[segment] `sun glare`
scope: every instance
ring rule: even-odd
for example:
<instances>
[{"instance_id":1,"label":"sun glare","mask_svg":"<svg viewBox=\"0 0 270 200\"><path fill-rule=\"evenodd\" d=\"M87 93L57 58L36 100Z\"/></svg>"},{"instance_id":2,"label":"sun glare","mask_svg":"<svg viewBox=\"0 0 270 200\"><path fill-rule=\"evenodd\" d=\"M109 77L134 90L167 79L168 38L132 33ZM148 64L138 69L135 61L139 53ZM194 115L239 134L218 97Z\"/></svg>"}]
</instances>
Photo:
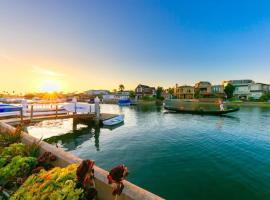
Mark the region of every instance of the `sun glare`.
<instances>
[{"instance_id":1,"label":"sun glare","mask_svg":"<svg viewBox=\"0 0 270 200\"><path fill-rule=\"evenodd\" d=\"M61 86L59 82L52 80L45 80L41 85L40 90L43 92L56 92L61 90Z\"/></svg>"}]
</instances>

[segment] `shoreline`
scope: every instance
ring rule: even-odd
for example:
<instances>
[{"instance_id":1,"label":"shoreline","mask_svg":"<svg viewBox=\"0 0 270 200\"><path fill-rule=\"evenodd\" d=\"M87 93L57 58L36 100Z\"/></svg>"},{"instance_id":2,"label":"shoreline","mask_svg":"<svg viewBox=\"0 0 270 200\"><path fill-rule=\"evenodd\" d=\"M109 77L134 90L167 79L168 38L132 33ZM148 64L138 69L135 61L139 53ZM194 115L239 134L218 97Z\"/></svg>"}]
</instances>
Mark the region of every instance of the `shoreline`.
<instances>
[{"instance_id":1,"label":"shoreline","mask_svg":"<svg viewBox=\"0 0 270 200\"><path fill-rule=\"evenodd\" d=\"M229 102L225 104L229 106L233 106L248 107L263 107L270 108L270 102Z\"/></svg>"}]
</instances>

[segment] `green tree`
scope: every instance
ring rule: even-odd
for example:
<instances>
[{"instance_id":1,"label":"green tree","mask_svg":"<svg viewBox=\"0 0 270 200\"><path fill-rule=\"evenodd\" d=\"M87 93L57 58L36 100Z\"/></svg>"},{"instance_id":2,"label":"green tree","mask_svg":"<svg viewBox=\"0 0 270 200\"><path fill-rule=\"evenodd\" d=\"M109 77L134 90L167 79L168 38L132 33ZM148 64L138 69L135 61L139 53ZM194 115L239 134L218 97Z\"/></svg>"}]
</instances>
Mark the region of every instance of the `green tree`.
<instances>
[{"instance_id":1,"label":"green tree","mask_svg":"<svg viewBox=\"0 0 270 200\"><path fill-rule=\"evenodd\" d=\"M132 99L136 98L135 97L135 92L134 91L130 91L129 93L129 97Z\"/></svg>"},{"instance_id":2,"label":"green tree","mask_svg":"<svg viewBox=\"0 0 270 200\"><path fill-rule=\"evenodd\" d=\"M119 91L123 92L125 88L123 84L120 84L119 87Z\"/></svg>"},{"instance_id":3,"label":"green tree","mask_svg":"<svg viewBox=\"0 0 270 200\"><path fill-rule=\"evenodd\" d=\"M228 99L232 98L233 96L233 95L235 88L232 84L228 83L226 87L225 86L224 91Z\"/></svg>"},{"instance_id":4,"label":"green tree","mask_svg":"<svg viewBox=\"0 0 270 200\"><path fill-rule=\"evenodd\" d=\"M163 91L163 88L162 87L158 87L156 93L156 98L160 100L163 100L164 99L162 95Z\"/></svg>"},{"instance_id":5,"label":"green tree","mask_svg":"<svg viewBox=\"0 0 270 200\"><path fill-rule=\"evenodd\" d=\"M174 95L174 88L168 88L168 93L172 95Z\"/></svg>"},{"instance_id":6,"label":"green tree","mask_svg":"<svg viewBox=\"0 0 270 200\"><path fill-rule=\"evenodd\" d=\"M259 99L260 101L264 101L265 102L270 100L270 92L266 92L268 93L264 93Z\"/></svg>"},{"instance_id":7,"label":"green tree","mask_svg":"<svg viewBox=\"0 0 270 200\"><path fill-rule=\"evenodd\" d=\"M203 98L202 97L202 95L201 95L199 90L195 90L195 94L194 95L195 99Z\"/></svg>"}]
</instances>

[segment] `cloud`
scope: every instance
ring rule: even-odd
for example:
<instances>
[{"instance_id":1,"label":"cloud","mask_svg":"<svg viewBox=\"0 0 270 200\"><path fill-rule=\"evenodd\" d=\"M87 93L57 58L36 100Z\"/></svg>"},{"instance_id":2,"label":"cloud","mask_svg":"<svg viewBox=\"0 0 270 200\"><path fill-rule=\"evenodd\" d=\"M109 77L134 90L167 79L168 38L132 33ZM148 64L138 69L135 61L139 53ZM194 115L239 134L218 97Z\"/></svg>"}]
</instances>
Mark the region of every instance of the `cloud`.
<instances>
[{"instance_id":1,"label":"cloud","mask_svg":"<svg viewBox=\"0 0 270 200\"><path fill-rule=\"evenodd\" d=\"M49 76L60 77L65 76L65 74L56 72L48 69L42 68L44 67L36 66L32 66L34 72L35 72L39 74Z\"/></svg>"}]
</instances>

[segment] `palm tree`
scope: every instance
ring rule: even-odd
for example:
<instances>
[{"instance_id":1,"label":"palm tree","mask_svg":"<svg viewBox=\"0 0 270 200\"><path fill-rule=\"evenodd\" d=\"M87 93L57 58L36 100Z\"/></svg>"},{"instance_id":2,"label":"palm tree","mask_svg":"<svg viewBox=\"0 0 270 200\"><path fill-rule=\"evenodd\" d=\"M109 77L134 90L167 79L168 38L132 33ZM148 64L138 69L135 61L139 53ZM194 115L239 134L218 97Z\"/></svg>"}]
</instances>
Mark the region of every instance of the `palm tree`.
<instances>
[{"instance_id":1,"label":"palm tree","mask_svg":"<svg viewBox=\"0 0 270 200\"><path fill-rule=\"evenodd\" d=\"M123 84L120 84L119 87L119 91L123 92L123 91L125 88Z\"/></svg>"}]
</instances>

